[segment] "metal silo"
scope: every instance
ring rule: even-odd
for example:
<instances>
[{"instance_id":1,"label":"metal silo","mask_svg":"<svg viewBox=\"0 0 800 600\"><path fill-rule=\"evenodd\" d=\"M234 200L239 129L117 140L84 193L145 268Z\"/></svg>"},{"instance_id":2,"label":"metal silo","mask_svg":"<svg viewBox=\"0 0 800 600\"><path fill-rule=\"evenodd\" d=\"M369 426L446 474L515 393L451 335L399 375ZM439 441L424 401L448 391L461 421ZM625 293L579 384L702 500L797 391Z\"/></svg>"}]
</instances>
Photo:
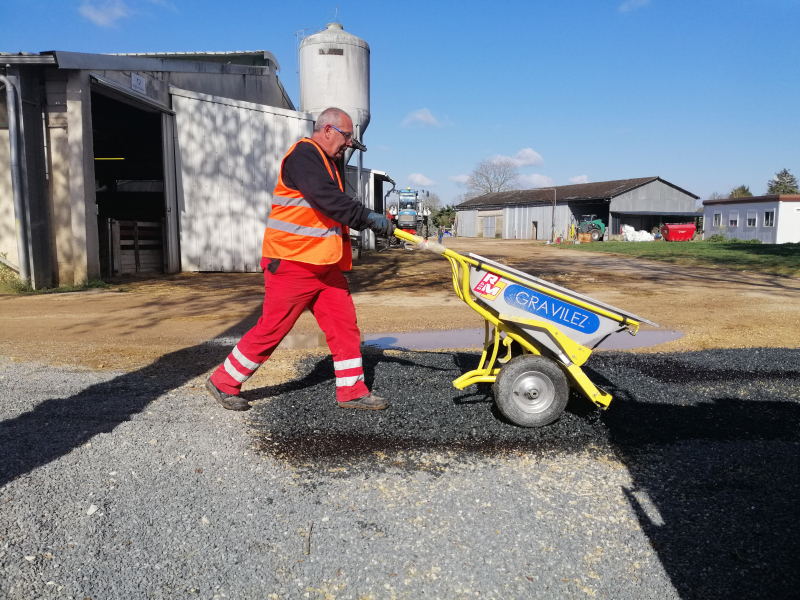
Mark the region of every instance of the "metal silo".
<instances>
[{"instance_id":1,"label":"metal silo","mask_svg":"<svg viewBox=\"0 0 800 600\"><path fill-rule=\"evenodd\" d=\"M357 139L361 140L370 120L370 46L363 40L344 31L341 23L329 23L325 30L307 37L301 42L299 50L300 84L300 107L302 111L311 113L316 119L321 112L329 107L334 106L345 110L352 118Z\"/></svg>"}]
</instances>

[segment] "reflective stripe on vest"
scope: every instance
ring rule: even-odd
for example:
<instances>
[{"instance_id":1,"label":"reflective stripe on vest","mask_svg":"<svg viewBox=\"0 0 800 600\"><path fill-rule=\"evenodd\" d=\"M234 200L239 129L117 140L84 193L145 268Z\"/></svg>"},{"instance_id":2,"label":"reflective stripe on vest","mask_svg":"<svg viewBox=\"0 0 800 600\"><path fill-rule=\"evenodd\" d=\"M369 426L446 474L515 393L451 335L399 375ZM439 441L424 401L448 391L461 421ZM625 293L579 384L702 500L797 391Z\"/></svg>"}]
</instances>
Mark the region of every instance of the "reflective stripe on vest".
<instances>
[{"instance_id":1,"label":"reflective stripe on vest","mask_svg":"<svg viewBox=\"0 0 800 600\"><path fill-rule=\"evenodd\" d=\"M302 197L296 198L291 198L274 195L272 201L272 205L283 206L301 206L307 208L312 208L311 204L306 200Z\"/></svg>"},{"instance_id":2,"label":"reflective stripe on vest","mask_svg":"<svg viewBox=\"0 0 800 600\"><path fill-rule=\"evenodd\" d=\"M352 254L348 228L323 214L302 196L301 192L287 187L282 181L283 165L288 157L300 143L310 143L317 149L330 176L342 192L343 184L337 170L331 168L331 164L321 147L309 138L304 138L291 147L282 161L278 181L273 196L271 211L266 227L262 249L262 256L271 258L286 259L320 265L337 264L343 270L349 270L352 265Z\"/></svg>"},{"instance_id":3,"label":"reflective stripe on vest","mask_svg":"<svg viewBox=\"0 0 800 600\"><path fill-rule=\"evenodd\" d=\"M322 238L337 235L341 236L341 229L337 226L326 229L305 226L277 220L277 219L270 217L267 228L297 235L302 235L312 237Z\"/></svg>"}]
</instances>

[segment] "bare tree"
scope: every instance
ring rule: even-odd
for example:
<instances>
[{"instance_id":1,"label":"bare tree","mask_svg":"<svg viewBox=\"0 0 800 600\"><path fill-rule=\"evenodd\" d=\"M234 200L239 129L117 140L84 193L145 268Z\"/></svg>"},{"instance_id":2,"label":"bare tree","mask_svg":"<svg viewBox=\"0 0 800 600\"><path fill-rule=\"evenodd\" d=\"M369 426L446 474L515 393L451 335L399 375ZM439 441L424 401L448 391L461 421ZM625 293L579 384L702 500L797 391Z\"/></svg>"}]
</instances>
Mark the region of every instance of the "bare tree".
<instances>
[{"instance_id":1,"label":"bare tree","mask_svg":"<svg viewBox=\"0 0 800 600\"><path fill-rule=\"evenodd\" d=\"M469 194L474 197L488 193L499 192L518 189L518 180L519 174L517 166L513 159L506 157L499 157L480 161L471 172L466 183Z\"/></svg>"},{"instance_id":2,"label":"bare tree","mask_svg":"<svg viewBox=\"0 0 800 600\"><path fill-rule=\"evenodd\" d=\"M442 205L440 196L434 192L429 192L428 197L424 199L425 205L429 208L432 213L438 211Z\"/></svg>"}]
</instances>

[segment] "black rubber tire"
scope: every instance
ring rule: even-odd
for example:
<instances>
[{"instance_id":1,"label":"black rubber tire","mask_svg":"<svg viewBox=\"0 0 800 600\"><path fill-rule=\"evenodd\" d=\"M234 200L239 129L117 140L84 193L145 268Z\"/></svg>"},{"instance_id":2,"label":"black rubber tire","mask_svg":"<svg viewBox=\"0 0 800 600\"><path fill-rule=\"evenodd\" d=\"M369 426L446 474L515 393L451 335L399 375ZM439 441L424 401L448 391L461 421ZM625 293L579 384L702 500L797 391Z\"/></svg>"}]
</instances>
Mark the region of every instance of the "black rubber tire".
<instances>
[{"instance_id":1,"label":"black rubber tire","mask_svg":"<svg viewBox=\"0 0 800 600\"><path fill-rule=\"evenodd\" d=\"M502 368L493 387L495 394L495 401L502 414L511 422L522 427L540 427L545 426L557 420L563 412L569 399L569 384L563 371L552 360L534 355L523 355L513 359Z\"/></svg>"},{"instance_id":2,"label":"black rubber tire","mask_svg":"<svg viewBox=\"0 0 800 600\"><path fill-rule=\"evenodd\" d=\"M591 232L591 238L593 242L601 241L602 239L602 235L599 229L593 229Z\"/></svg>"}]
</instances>

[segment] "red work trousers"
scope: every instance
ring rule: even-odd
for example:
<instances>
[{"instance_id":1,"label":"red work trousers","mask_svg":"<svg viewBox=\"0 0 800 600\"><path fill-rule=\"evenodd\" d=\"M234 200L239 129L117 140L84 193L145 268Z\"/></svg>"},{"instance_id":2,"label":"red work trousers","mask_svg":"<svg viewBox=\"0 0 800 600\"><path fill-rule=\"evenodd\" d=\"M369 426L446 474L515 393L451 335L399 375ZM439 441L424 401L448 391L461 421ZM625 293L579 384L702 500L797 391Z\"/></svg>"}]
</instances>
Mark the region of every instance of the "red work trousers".
<instances>
[{"instance_id":1,"label":"red work trousers","mask_svg":"<svg viewBox=\"0 0 800 600\"><path fill-rule=\"evenodd\" d=\"M338 401L342 402L356 399L369 393L364 381L360 343L360 332L357 326L355 310L347 283L337 265L320 266L286 260L282 260L273 274L265 269L265 297L262 315L255 327L244 335L224 362L212 375L211 381L219 390L232 395L238 395L242 386L269 357L307 307L314 316L325 335L333 357Z\"/></svg>"}]
</instances>

